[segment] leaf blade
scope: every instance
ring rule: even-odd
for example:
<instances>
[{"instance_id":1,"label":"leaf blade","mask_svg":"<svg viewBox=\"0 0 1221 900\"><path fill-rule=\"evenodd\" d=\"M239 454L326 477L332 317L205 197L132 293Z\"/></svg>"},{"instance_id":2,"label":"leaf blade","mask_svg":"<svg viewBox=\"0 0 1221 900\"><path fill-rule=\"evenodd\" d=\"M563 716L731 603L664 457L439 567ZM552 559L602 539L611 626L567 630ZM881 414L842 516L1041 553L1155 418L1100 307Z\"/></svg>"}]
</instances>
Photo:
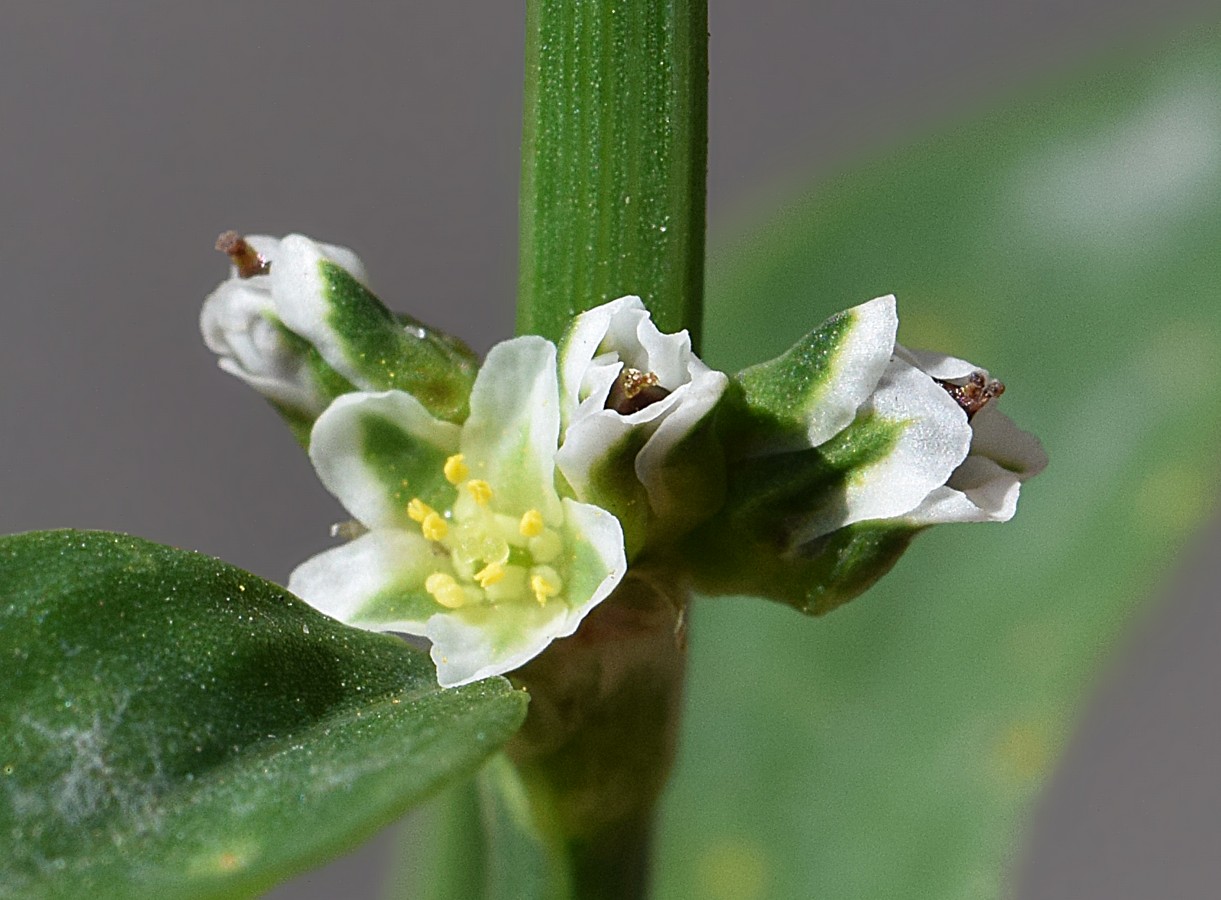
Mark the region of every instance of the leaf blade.
<instances>
[{"instance_id":1,"label":"leaf blade","mask_svg":"<svg viewBox=\"0 0 1221 900\"><path fill-rule=\"evenodd\" d=\"M393 638L350 629L309 609L282 589L213 559L110 533L41 532L0 538L0 657L19 661L0 706L0 730L8 736L0 808L0 831L18 838L0 865L0 896L80 896L85 890L113 896L248 896L349 847L448 780L468 774L520 725L526 699L499 679L455 691L439 690L425 656Z\"/></svg>"}]
</instances>

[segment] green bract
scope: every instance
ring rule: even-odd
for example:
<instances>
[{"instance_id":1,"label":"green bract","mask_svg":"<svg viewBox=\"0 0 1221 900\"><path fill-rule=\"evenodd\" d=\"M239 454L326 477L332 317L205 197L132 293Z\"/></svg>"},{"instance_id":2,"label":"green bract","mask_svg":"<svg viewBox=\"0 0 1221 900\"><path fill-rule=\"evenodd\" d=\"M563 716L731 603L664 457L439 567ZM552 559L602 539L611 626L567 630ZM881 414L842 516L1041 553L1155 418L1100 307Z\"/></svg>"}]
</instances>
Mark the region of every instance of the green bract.
<instances>
[{"instance_id":1,"label":"green bract","mask_svg":"<svg viewBox=\"0 0 1221 900\"><path fill-rule=\"evenodd\" d=\"M556 639L573 633L587 612L607 596L626 572L622 532L616 519L604 509L559 496L555 487L555 462L560 419L555 347L539 337L522 337L493 347L478 375L470 399L470 415L461 427L433 417L414 396L400 391L348 394L335 401L314 425L309 452L321 479L368 531L350 543L323 553L297 567L289 588L326 613L363 628L400 631L429 637L441 685L457 685L518 668Z\"/></svg>"}]
</instances>

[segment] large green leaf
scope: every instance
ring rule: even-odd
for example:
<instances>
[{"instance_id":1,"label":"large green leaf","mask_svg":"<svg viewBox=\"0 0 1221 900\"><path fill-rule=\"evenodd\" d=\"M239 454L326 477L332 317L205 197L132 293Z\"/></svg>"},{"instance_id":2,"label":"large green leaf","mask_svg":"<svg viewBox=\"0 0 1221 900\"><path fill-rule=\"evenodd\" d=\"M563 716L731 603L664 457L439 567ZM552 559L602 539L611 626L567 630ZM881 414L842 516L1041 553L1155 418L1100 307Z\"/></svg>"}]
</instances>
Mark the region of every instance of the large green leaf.
<instances>
[{"instance_id":1,"label":"large green leaf","mask_svg":"<svg viewBox=\"0 0 1221 900\"><path fill-rule=\"evenodd\" d=\"M351 629L315 612L277 586L211 558L115 534L63 531L0 538L0 654L4 684L0 699L0 897L223 897L252 895L292 873L346 849L446 781L470 773L514 731L524 717L525 697L498 678L454 690L440 690L428 656L391 637Z\"/></svg>"},{"instance_id":2,"label":"large green leaf","mask_svg":"<svg viewBox=\"0 0 1221 900\"><path fill-rule=\"evenodd\" d=\"M695 611L690 709L679 770L665 809L658 896L666 898L860 897L975 898L998 896L1033 794L1055 761L1098 665L1138 606L1153 594L1185 538L1211 509L1217 493L1221 423L1221 33L1210 31L1181 42L1152 59L1122 63L810 191L750 238L713 256L705 348L712 364L731 369L774 355L831 312L891 291L898 293L903 343L941 349L987 366L1009 386L1002 408L1046 441L1052 466L1026 488L1017 519L1006 526L949 526L921 537L895 571L867 596L817 622L761 601L704 601Z\"/></svg>"}]
</instances>

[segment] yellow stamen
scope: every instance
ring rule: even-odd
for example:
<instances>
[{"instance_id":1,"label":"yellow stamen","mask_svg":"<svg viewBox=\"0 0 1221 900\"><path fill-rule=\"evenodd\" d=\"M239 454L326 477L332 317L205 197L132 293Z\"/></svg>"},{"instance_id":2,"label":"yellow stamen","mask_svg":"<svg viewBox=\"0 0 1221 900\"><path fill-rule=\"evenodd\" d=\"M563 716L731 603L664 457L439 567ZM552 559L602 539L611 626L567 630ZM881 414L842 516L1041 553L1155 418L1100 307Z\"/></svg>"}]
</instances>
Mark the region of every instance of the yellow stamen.
<instances>
[{"instance_id":1,"label":"yellow stamen","mask_svg":"<svg viewBox=\"0 0 1221 900\"><path fill-rule=\"evenodd\" d=\"M434 541L441 541L447 536L449 531L448 524L439 514L434 511L428 514L421 523L421 530L423 535L427 540Z\"/></svg>"},{"instance_id":2,"label":"yellow stamen","mask_svg":"<svg viewBox=\"0 0 1221 900\"><path fill-rule=\"evenodd\" d=\"M408 515L412 520L422 524L430 515L437 515L436 511L418 497L412 499L408 505L407 511Z\"/></svg>"},{"instance_id":3,"label":"yellow stamen","mask_svg":"<svg viewBox=\"0 0 1221 900\"><path fill-rule=\"evenodd\" d=\"M500 582L504 579L506 574L503 564L493 562L488 564L479 572L474 576L482 588L487 588Z\"/></svg>"},{"instance_id":4,"label":"yellow stamen","mask_svg":"<svg viewBox=\"0 0 1221 900\"><path fill-rule=\"evenodd\" d=\"M493 493L491 486L486 481L479 479L467 481L466 487L472 498L481 506L485 506L492 499Z\"/></svg>"},{"instance_id":5,"label":"yellow stamen","mask_svg":"<svg viewBox=\"0 0 1221 900\"><path fill-rule=\"evenodd\" d=\"M467 597L465 592L453 576L442 572L437 572L428 576L425 582L425 589L440 605L453 609L459 608L467 603Z\"/></svg>"},{"instance_id":6,"label":"yellow stamen","mask_svg":"<svg viewBox=\"0 0 1221 900\"><path fill-rule=\"evenodd\" d=\"M454 454L447 458L443 467L443 472L445 477L451 484L456 486L467 479L469 476L469 467L464 463L464 454Z\"/></svg>"},{"instance_id":7,"label":"yellow stamen","mask_svg":"<svg viewBox=\"0 0 1221 900\"><path fill-rule=\"evenodd\" d=\"M562 587L562 583L557 573L548 567L536 567L530 579L530 587L534 594L537 601L540 605L545 605L548 599L559 594Z\"/></svg>"},{"instance_id":8,"label":"yellow stamen","mask_svg":"<svg viewBox=\"0 0 1221 900\"><path fill-rule=\"evenodd\" d=\"M528 538L532 538L541 534L544 528L544 521L540 512L536 509L529 509L521 518L519 526L519 530L521 535Z\"/></svg>"}]
</instances>

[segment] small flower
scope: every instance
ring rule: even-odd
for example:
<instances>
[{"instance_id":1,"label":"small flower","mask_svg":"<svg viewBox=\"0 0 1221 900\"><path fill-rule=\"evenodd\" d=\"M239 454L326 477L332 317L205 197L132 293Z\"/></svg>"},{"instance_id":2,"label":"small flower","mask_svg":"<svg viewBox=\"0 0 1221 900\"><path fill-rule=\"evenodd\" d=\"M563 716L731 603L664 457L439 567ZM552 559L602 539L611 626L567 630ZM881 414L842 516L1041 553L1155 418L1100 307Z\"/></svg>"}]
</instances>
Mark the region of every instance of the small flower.
<instances>
[{"instance_id":1,"label":"small flower","mask_svg":"<svg viewBox=\"0 0 1221 900\"><path fill-rule=\"evenodd\" d=\"M298 566L288 588L324 612L357 627L422 635L430 639L441 685L454 686L516 669L542 651L552 640L572 634L586 614L609 594L626 572L622 529L606 510L556 494L555 458L561 420L554 345L539 337L521 337L492 348L470 394L470 415L461 426L432 416L413 395L400 391L350 393L337 399L317 420L310 441L310 455L322 481L369 532Z\"/></svg>"},{"instance_id":2,"label":"small flower","mask_svg":"<svg viewBox=\"0 0 1221 900\"><path fill-rule=\"evenodd\" d=\"M283 301L285 274L297 261L291 252L283 254L281 240L257 234L244 238L230 231L221 236L216 246L228 254L233 262L229 278L207 297L201 312L200 327L206 346L218 355L219 368L241 379L285 411L312 420L331 402L333 374L325 375L311 358L309 345L283 323L281 308L293 306ZM362 283L367 278L362 261L347 248L311 242L315 254L341 268Z\"/></svg>"},{"instance_id":3,"label":"small flower","mask_svg":"<svg viewBox=\"0 0 1221 900\"><path fill-rule=\"evenodd\" d=\"M397 389L412 393L435 415L453 422L463 419L476 365L473 355L460 341L431 331L407 316L396 316L368 289L365 268L357 256L345 248L322 244L301 235L241 237L229 231L216 244L233 260L230 277L206 299L200 321L206 345L220 356L219 367L247 382L277 405L294 426L306 432L331 399L349 391Z\"/></svg>"},{"instance_id":4,"label":"small flower","mask_svg":"<svg viewBox=\"0 0 1221 900\"><path fill-rule=\"evenodd\" d=\"M720 454L710 427L710 416L729 383L726 375L705 365L692 351L689 333L662 334L652 322L650 314L639 297L625 296L578 315L563 344L561 370L564 431L556 465L577 496L611 510L623 521L631 545L639 546L651 521L650 535L664 540L709 515L722 501Z\"/></svg>"},{"instance_id":5,"label":"small flower","mask_svg":"<svg viewBox=\"0 0 1221 900\"><path fill-rule=\"evenodd\" d=\"M721 430L730 460L726 508L690 538L688 551L714 560L697 578L704 591L753 593L782 600L810 612L821 613L863 591L896 561L914 534L925 526L945 522L1007 521L1015 512L1020 483L1041 471L1047 460L1036 438L1020 430L995 407L1004 387L985 371L959 359L908 349L894 343L898 324L894 297L887 295L834 316L779 357L738 373L723 410Z\"/></svg>"}]
</instances>

